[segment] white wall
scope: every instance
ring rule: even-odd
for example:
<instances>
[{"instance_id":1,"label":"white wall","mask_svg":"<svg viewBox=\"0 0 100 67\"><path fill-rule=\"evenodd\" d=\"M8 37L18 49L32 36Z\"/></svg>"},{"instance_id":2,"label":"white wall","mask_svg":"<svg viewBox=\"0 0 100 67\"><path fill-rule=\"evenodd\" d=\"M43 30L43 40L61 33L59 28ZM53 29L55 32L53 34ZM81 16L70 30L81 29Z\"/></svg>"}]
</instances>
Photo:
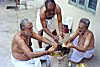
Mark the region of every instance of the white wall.
<instances>
[{"instance_id":1,"label":"white wall","mask_svg":"<svg viewBox=\"0 0 100 67\"><path fill-rule=\"evenodd\" d=\"M80 18L84 17L89 18L92 23L95 17L95 15L90 12L87 11L77 7L73 5L68 4L68 0L55 0L57 4L61 7L62 11L63 21L64 22L66 17L69 16L71 16L74 20L74 26L73 24L75 30L77 26L80 19Z\"/></svg>"},{"instance_id":2,"label":"white wall","mask_svg":"<svg viewBox=\"0 0 100 67\"><path fill-rule=\"evenodd\" d=\"M96 45L99 45L100 43L99 39L100 41L100 0L98 0L96 13L94 19L92 24L91 22L91 31L92 29L95 35L95 40L96 38L95 42L96 40Z\"/></svg>"}]
</instances>

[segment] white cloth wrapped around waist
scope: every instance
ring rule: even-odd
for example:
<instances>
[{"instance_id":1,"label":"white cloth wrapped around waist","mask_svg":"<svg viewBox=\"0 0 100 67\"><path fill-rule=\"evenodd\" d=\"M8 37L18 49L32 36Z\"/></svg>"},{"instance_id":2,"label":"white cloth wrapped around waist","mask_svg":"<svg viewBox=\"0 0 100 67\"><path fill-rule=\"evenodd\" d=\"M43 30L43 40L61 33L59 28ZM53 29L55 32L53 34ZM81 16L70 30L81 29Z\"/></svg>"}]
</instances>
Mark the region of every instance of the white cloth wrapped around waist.
<instances>
[{"instance_id":1,"label":"white cloth wrapped around waist","mask_svg":"<svg viewBox=\"0 0 100 67\"><path fill-rule=\"evenodd\" d=\"M94 48L86 51L85 53L77 50L73 48L73 52L70 60L75 62L79 62L84 58L91 58L93 56L94 52ZM73 44L78 47L78 43L77 45L78 41L79 36L78 36L74 39Z\"/></svg>"},{"instance_id":2,"label":"white cloth wrapped around waist","mask_svg":"<svg viewBox=\"0 0 100 67\"><path fill-rule=\"evenodd\" d=\"M50 56L49 55L45 55L37 58L33 58L29 60L25 61L18 60L12 56L12 53L11 56L11 60L14 67L41 67L41 63L40 60L46 60L46 65L50 66L51 64L50 60ZM46 50L44 49L46 48L41 48L39 49L33 49L34 52L38 52Z\"/></svg>"},{"instance_id":3,"label":"white cloth wrapped around waist","mask_svg":"<svg viewBox=\"0 0 100 67\"><path fill-rule=\"evenodd\" d=\"M93 56L94 52L94 48L89 50L88 50L84 53L79 51L75 49L74 49L70 60L75 62L79 62L84 58L91 58Z\"/></svg>"},{"instance_id":4,"label":"white cloth wrapped around waist","mask_svg":"<svg viewBox=\"0 0 100 67\"><path fill-rule=\"evenodd\" d=\"M24 61L18 60L11 55L11 60L14 67L41 67L41 64L40 59L36 58L28 60L29 61Z\"/></svg>"}]
</instances>

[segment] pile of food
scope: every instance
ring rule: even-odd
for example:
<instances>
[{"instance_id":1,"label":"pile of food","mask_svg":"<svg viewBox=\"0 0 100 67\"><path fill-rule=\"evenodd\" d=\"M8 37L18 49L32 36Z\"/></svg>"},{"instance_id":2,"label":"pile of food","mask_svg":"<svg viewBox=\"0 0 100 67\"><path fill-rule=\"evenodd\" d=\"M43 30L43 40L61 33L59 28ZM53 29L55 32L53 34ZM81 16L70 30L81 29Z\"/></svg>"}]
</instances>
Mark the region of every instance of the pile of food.
<instances>
[{"instance_id":1,"label":"pile of food","mask_svg":"<svg viewBox=\"0 0 100 67\"><path fill-rule=\"evenodd\" d=\"M49 55L54 56L63 56L67 54L69 54L70 50L70 48L64 47L63 48L62 43L58 43L60 44L58 45L56 50L52 53ZM50 45L46 47L45 50L48 50L51 46Z\"/></svg>"}]
</instances>

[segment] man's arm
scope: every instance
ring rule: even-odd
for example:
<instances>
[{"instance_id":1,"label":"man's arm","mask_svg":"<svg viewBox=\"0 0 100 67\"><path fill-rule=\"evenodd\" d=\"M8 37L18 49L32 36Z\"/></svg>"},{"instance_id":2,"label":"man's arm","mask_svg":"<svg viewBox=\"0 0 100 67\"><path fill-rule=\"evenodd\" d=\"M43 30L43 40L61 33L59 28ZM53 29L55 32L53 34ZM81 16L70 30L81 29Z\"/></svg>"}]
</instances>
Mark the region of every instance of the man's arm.
<instances>
[{"instance_id":1,"label":"man's arm","mask_svg":"<svg viewBox=\"0 0 100 67\"><path fill-rule=\"evenodd\" d=\"M46 20L44 19L46 19L44 14L41 13L40 17L41 19L41 23L44 31L51 37L55 40L56 38L57 37L53 35L47 27Z\"/></svg>"},{"instance_id":2,"label":"man's arm","mask_svg":"<svg viewBox=\"0 0 100 67\"><path fill-rule=\"evenodd\" d=\"M37 40L39 40L45 43L50 45L54 45L54 42L51 41L46 38L39 35L34 32L33 31L32 38L33 38Z\"/></svg>"},{"instance_id":3,"label":"man's arm","mask_svg":"<svg viewBox=\"0 0 100 67\"><path fill-rule=\"evenodd\" d=\"M56 11L57 9L57 17L59 30L59 34L63 37L63 31L62 20L61 9L58 5Z\"/></svg>"},{"instance_id":4,"label":"man's arm","mask_svg":"<svg viewBox=\"0 0 100 67\"><path fill-rule=\"evenodd\" d=\"M79 34L79 29L77 29L75 33L74 33L72 37L71 37L66 41L65 45L69 44L68 43L69 41L69 43L74 41L74 40Z\"/></svg>"},{"instance_id":5,"label":"man's arm","mask_svg":"<svg viewBox=\"0 0 100 67\"><path fill-rule=\"evenodd\" d=\"M54 51L56 47L53 46L48 50L40 52L32 52L29 48L25 43L23 39L22 41L21 39L17 41L19 47L25 54L26 56L27 54L27 57L31 58L29 59L39 57L50 53Z\"/></svg>"},{"instance_id":6,"label":"man's arm","mask_svg":"<svg viewBox=\"0 0 100 67\"><path fill-rule=\"evenodd\" d=\"M90 34L89 33L86 37L86 39L84 43L85 44L81 43L77 44L81 46L78 47L73 45L73 43L68 44L67 48L68 47L73 48L77 49L77 50L82 52L86 52L89 46L92 35Z\"/></svg>"}]
</instances>

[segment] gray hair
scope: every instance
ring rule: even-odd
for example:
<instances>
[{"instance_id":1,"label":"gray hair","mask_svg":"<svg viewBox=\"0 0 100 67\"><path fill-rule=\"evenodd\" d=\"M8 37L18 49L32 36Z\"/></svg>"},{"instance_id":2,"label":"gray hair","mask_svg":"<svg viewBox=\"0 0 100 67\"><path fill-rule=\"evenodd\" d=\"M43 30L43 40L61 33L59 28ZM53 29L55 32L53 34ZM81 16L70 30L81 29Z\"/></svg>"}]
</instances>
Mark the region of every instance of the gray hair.
<instances>
[{"instance_id":1,"label":"gray hair","mask_svg":"<svg viewBox=\"0 0 100 67\"><path fill-rule=\"evenodd\" d=\"M29 19L25 18L21 20L20 25L20 29L23 30L25 29L27 23L31 22Z\"/></svg>"},{"instance_id":2,"label":"gray hair","mask_svg":"<svg viewBox=\"0 0 100 67\"><path fill-rule=\"evenodd\" d=\"M80 23L84 23L86 28L88 28L90 24L90 20L86 18L81 18Z\"/></svg>"}]
</instances>

